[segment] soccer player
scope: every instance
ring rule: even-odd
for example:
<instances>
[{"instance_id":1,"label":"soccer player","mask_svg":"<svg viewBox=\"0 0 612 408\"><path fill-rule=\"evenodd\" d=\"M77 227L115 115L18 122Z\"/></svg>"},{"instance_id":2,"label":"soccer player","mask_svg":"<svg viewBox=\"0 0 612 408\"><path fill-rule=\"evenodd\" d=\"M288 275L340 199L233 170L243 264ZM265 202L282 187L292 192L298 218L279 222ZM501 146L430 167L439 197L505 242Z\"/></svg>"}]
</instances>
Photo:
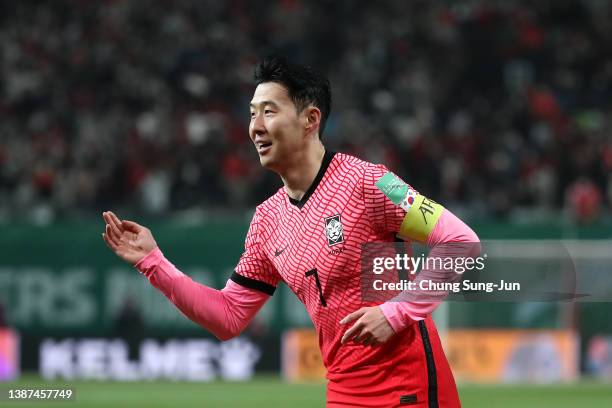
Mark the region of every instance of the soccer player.
<instances>
[{"instance_id":1,"label":"soccer player","mask_svg":"<svg viewBox=\"0 0 612 408\"><path fill-rule=\"evenodd\" d=\"M393 242L399 233L404 239L418 241L434 247L442 243L479 241L473 231L446 209L419 194L382 165L372 164L351 156L326 150L321 140L331 106L330 84L325 77L310 68L272 57L264 59L255 69L256 88L250 104L251 119L248 131L263 166L281 176L284 186L257 207L246 237L245 250L224 289L216 290L192 281L164 257L150 230L131 221L121 220L111 212L104 212L105 228L103 239L118 256L133 265L189 318L224 340L237 336L274 292L278 283L283 280L305 306L315 326L328 378L327 407L391 407L412 405L422 407L460 407L455 383L430 314L438 302L366 302L360 294L360 257L363 244L369 242Z\"/></svg>"}]
</instances>

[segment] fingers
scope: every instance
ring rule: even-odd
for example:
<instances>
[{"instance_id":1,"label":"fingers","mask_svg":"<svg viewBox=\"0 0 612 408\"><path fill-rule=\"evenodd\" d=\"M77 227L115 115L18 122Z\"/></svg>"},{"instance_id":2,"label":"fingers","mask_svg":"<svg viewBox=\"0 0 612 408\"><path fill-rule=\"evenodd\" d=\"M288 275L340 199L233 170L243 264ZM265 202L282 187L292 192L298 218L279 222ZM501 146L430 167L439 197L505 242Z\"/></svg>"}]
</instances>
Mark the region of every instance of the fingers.
<instances>
[{"instance_id":1,"label":"fingers","mask_svg":"<svg viewBox=\"0 0 612 408\"><path fill-rule=\"evenodd\" d=\"M121 242L121 236L116 234L113 228L108 224L106 224L105 229L105 234L104 234L106 238L115 248L119 246Z\"/></svg>"},{"instance_id":2,"label":"fingers","mask_svg":"<svg viewBox=\"0 0 612 408\"><path fill-rule=\"evenodd\" d=\"M115 251L117 250L117 246L111 241L106 233L101 233L102 237L107 246L113 251Z\"/></svg>"},{"instance_id":3,"label":"fingers","mask_svg":"<svg viewBox=\"0 0 612 408\"><path fill-rule=\"evenodd\" d=\"M360 342L365 346L372 346L378 344L377 340L376 339L372 334L369 333L363 336L360 336L360 338L355 340L355 341Z\"/></svg>"},{"instance_id":4,"label":"fingers","mask_svg":"<svg viewBox=\"0 0 612 408\"><path fill-rule=\"evenodd\" d=\"M120 238L120 242L125 245L123 246L130 247L136 247L137 245L137 239L136 234L131 233L126 231Z\"/></svg>"},{"instance_id":5,"label":"fingers","mask_svg":"<svg viewBox=\"0 0 612 408\"><path fill-rule=\"evenodd\" d=\"M343 318L340 322L340 324L345 324L357 319L366 313L366 308L360 308L360 309L356 311L351 313Z\"/></svg>"},{"instance_id":6,"label":"fingers","mask_svg":"<svg viewBox=\"0 0 612 408\"><path fill-rule=\"evenodd\" d=\"M375 329L372 325L371 319L366 315L373 307L363 307L358 310L349 314L339 322L345 324L357 320L344 334L341 340L342 345L350 340L356 343L361 343L366 346L373 346L380 343L378 336L375 333Z\"/></svg>"},{"instance_id":7,"label":"fingers","mask_svg":"<svg viewBox=\"0 0 612 408\"><path fill-rule=\"evenodd\" d=\"M125 230L122 223L114 213L109 211L103 213L103 217L106 223L105 230L105 234L108 240L116 247L118 247L122 244L131 245L135 245L137 234L133 232Z\"/></svg>"},{"instance_id":8,"label":"fingers","mask_svg":"<svg viewBox=\"0 0 612 408\"><path fill-rule=\"evenodd\" d=\"M123 235L121 231L116 228L112 225L108 223L105 226L105 232L108 237L114 242L118 244L121 240Z\"/></svg>"},{"instance_id":9,"label":"fingers","mask_svg":"<svg viewBox=\"0 0 612 408\"><path fill-rule=\"evenodd\" d=\"M355 334L352 338L353 343L362 343L369 338L370 334L367 330L366 325L360 322L361 324L358 331Z\"/></svg>"},{"instance_id":10,"label":"fingers","mask_svg":"<svg viewBox=\"0 0 612 408\"><path fill-rule=\"evenodd\" d=\"M122 233L122 229L118 223L116 216L111 212L103 212L103 217L106 224L106 230L107 235L115 241L119 239ZM110 232L108 232L108 227L110 227Z\"/></svg>"},{"instance_id":11,"label":"fingers","mask_svg":"<svg viewBox=\"0 0 612 408\"><path fill-rule=\"evenodd\" d=\"M349 329L342 338L341 343L343 344L352 339L353 343L360 343L366 346L373 346L379 344L379 342L374 333L369 330L363 322L359 321Z\"/></svg>"},{"instance_id":12,"label":"fingers","mask_svg":"<svg viewBox=\"0 0 612 408\"><path fill-rule=\"evenodd\" d=\"M341 340L341 344L344 344L354 336L360 333L363 326L363 323L362 323L358 321L346 331Z\"/></svg>"},{"instance_id":13,"label":"fingers","mask_svg":"<svg viewBox=\"0 0 612 408\"><path fill-rule=\"evenodd\" d=\"M126 220L122 221L111 211L106 211L102 213L105 223L110 226L111 230L107 235L115 241L122 241L129 240L130 243L134 243L137 238L138 233L145 228L134 222Z\"/></svg>"},{"instance_id":14,"label":"fingers","mask_svg":"<svg viewBox=\"0 0 612 408\"><path fill-rule=\"evenodd\" d=\"M143 230L143 227L135 222L124 220L121 224L124 229L126 230L137 234Z\"/></svg>"},{"instance_id":15,"label":"fingers","mask_svg":"<svg viewBox=\"0 0 612 408\"><path fill-rule=\"evenodd\" d=\"M349 340L355 335L360 333L363 324L358 321L346 331L341 340L342 345ZM356 311L351 313L343 318L340 322L340 324L345 324L360 318L366 312L366 308L361 308Z\"/></svg>"},{"instance_id":16,"label":"fingers","mask_svg":"<svg viewBox=\"0 0 612 408\"><path fill-rule=\"evenodd\" d=\"M123 229L121 222L117 216L111 211L108 211L107 213L112 223L112 224L117 230L122 231Z\"/></svg>"}]
</instances>

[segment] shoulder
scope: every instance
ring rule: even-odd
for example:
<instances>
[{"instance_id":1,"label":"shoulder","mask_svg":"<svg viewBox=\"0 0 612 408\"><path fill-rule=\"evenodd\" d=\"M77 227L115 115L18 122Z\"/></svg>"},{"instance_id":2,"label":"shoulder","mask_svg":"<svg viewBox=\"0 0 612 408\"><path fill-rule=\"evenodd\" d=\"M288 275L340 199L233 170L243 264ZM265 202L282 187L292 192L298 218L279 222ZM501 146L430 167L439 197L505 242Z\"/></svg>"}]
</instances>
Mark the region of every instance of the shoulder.
<instances>
[{"instance_id":1,"label":"shoulder","mask_svg":"<svg viewBox=\"0 0 612 408\"><path fill-rule=\"evenodd\" d=\"M336 153L335 160L338 163L336 167L344 172L357 174L366 179L379 178L389 171L386 166L379 164L369 162L354 156L343 153Z\"/></svg>"},{"instance_id":2,"label":"shoulder","mask_svg":"<svg viewBox=\"0 0 612 408\"><path fill-rule=\"evenodd\" d=\"M334 154L334 161L337 167L362 169L374 165L366 161L357 157L344 153L339 152Z\"/></svg>"},{"instance_id":3,"label":"shoulder","mask_svg":"<svg viewBox=\"0 0 612 408\"><path fill-rule=\"evenodd\" d=\"M275 228L275 223L277 222L280 204L282 197L280 194L282 190L278 191L256 207L251 220L247 237L247 239L255 240L261 242L266 240Z\"/></svg>"},{"instance_id":4,"label":"shoulder","mask_svg":"<svg viewBox=\"0 0 612 408\"><path fill-rule=\"evenodd\" d=\"M261 203L256 207L254 217L261 220L273 217L277 214L280 208L285 202L284 194L286 194L283 187L280 187L276 192Z\"/></svg>"}]
</instances>

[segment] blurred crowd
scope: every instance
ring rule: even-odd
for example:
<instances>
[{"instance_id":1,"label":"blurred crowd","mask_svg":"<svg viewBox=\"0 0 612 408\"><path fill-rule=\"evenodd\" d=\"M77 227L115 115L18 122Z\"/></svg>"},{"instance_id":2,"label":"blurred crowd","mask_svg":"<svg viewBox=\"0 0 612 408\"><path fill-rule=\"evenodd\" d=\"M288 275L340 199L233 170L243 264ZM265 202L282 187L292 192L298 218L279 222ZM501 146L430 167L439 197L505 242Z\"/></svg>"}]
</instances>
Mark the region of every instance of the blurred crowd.
<instances>
[{"instance_id":1,"label":"blurred crowd","mask_svg":"<svg viewBox=\"0 0 612 408\"><path fill-rule=\"evenodd\" d=\"M562 215L588 223L610 212L612 195L612 6L608 1L408 1L284 0L264 2L241 0L108 0L104 1L62 0L47 2L27 0L0 3L0 220L28 217L41 221L85 215L107 208L138 214L165 215L196 211L232 211L252 208L281 186L277 176L262 170L247 133L254 63L264 55L278 53L327 73L333 86L334 107L323 138L328 148L385 164L417 189L467 217L540 219Z\"/></svg>"}]
</instances>

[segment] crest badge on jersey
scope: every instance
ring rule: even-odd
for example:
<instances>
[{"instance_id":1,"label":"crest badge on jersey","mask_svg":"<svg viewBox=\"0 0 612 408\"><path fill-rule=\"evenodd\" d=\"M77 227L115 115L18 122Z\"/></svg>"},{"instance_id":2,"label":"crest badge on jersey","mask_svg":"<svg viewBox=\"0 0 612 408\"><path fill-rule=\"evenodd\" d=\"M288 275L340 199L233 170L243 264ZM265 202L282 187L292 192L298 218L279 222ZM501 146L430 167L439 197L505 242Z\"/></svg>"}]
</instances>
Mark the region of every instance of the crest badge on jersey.
<instances>
[{"instance_id":1,"label":"crest badge on jersey","mask_svg":"<svg viewBox=\"0 0 612 408\"><path fill-rule=\"evenodd\" d=\"M332 216L324 218L325 224L325 233L327 241L329 246L333 246L344 242L343 232L343 228L341 220L340 213Z\"/></svg>"}]
</instances>

